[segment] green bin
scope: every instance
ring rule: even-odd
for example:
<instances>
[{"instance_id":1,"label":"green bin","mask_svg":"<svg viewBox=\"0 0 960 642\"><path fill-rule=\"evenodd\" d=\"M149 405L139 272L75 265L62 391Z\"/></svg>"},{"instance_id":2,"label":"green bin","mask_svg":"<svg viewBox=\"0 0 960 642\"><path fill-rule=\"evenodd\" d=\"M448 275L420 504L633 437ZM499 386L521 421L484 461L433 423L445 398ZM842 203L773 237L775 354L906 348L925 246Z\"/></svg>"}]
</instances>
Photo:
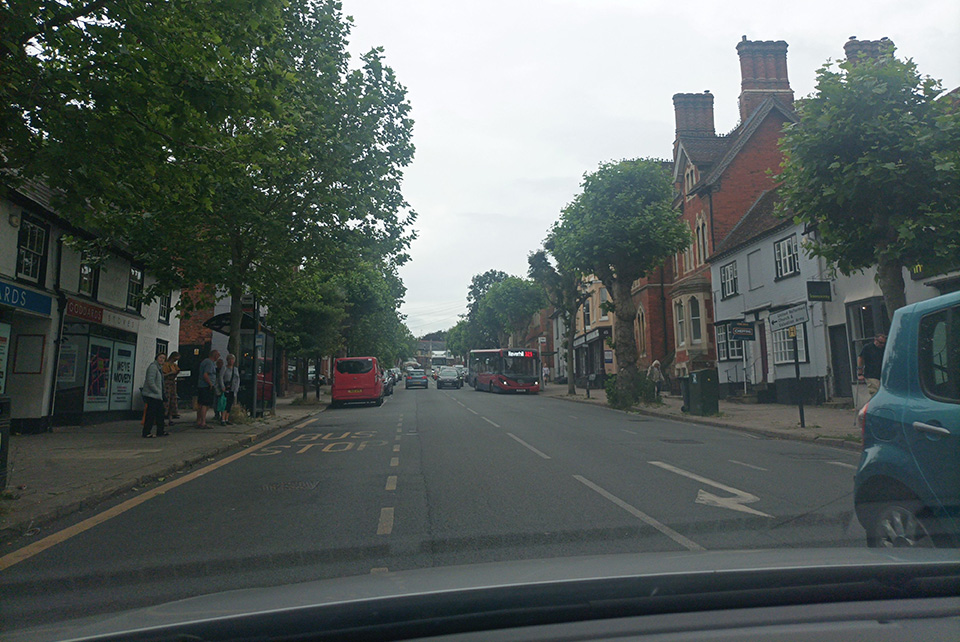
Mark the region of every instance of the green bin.
<instances>
[{"instance_id":1,"label":"green bin","mask_svg":"<svg viewBox=\"0 0 960 642\"><path fill-rule=\"evenodd\" d=\"M717 369L704 369L691 372L689 379L689 402L686 410L691 414L701 416L716 415L719 411L719 378Z\"/></svg>"}]
</instances>

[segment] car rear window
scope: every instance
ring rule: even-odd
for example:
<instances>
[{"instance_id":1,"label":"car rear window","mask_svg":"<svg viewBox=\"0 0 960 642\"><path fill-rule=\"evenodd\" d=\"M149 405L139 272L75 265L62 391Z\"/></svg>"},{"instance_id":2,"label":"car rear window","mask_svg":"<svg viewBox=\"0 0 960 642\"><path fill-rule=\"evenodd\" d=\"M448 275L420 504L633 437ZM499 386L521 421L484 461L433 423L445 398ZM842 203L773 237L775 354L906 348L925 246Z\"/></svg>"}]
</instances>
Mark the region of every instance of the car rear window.
<instances>
[{"instance_id":1,"label":"car rear window","mask_svg":"<svg viewBox=\"0 0 960 642\"><path fill-rule=\"evenodd\" d=\"M408 371L410 376L422 376L426 373L422 370L412 370Z\"/></svg>"},{"instance_id":2,"label":"car rear window","mask_svg":"<svg viewBox=\"0 0 960 642\"><path fill-rule=\"evenodd\" d=\"M373 367L373 363L371 359L352 359L350 360L341 360L337 362L336 367L337 372L344 374L350 374L354 375L367 373L371 371Z\"/></svg>"}]
</instances>

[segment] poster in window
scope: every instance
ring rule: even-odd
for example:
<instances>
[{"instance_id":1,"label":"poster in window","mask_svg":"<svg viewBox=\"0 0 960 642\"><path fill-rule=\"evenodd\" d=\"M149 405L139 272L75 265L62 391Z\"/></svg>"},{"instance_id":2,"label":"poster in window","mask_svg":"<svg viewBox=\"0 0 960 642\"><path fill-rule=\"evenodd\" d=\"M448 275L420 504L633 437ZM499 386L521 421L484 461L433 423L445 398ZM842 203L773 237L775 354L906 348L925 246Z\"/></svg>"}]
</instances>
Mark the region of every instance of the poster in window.
<instances>
[{"instance_id":1,"label":"poster in window","mask_svg":"<svg viewBox=\"0 0 960 642\"><path fill-rule=\"evenodd\" d=\"M69 342L65 336L61 346L58 364L58 374L57 378L58 384L73 384L77 382L78 370L78 364L80 359L79 350L80 346L75 343Z\"/></svg>"},{"instance_id":2,"label":"poster in window","mask_svg":"<svg viewBox=\"0 0 960 642\"><path fill-rule=\"evenodd\" d=\"M6 378L6 369L9 351L11 328L10 324L0 323L0 395L5 394Z\"/></svg>"},{"instance_id":3,"label":"poster in window","mask_svg":"<svg viewBox=\"0 0 960 642\"><path fill-rule=\"evenodd\" d=\"M116 343L111 375L110 410L126 410L132 408L132 397L134 385L134 366L136 347L128 344Z\"/></svg>"},{"instance_id":4,"label":"poster in window","mask_svg":"<svg viewBox=\"0 0 960 642\"><path fill-rule=\"evenodd\" d=\"M109 406L109 397L112 355L112 342L102 341L91 337L87 367L87 380L84 404L84 411L107 410Z\"/></svg>"}]
</instances>

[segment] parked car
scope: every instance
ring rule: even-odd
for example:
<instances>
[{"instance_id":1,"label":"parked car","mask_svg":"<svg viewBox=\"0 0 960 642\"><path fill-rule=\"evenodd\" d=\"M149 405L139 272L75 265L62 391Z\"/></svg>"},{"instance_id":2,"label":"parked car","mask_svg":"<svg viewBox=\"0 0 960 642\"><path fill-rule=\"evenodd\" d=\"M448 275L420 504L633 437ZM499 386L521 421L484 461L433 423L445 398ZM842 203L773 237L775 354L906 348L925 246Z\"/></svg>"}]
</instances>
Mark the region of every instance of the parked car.
<instances>
[{"instance_id":1,"label":"parked car","mask_svg":"<svg viewBox=\"0 0 960 642\"><path fill-rule=\"evenodd\" d=\"M411 369L407 371L405 382L405 389L408 389L412 387L419 387L428 388L428 379L425 370Z\"/></svg>"},{"instance_id":2,"label":"parked car","mask_svg":"<svg viewBox=\"0 0 960 642\"><path fill-rule=\"evenodd\" d=\"M458 389L462 387L462 381L456 369L452 367L442 367L439 371L436 381L437 390L447 387L453 387Z\"/></svg>"},{"instance_id":3,"label":"parked car","mask_svg":"<svg viewBox=\"0 0 960 642\"><path fill-rule=\"evenodd\" d=\"M875 547L960 546L960 291L901 308L894 314L884 356L879 390L860 411L858 418L863 435L864 447L854 484L856 514L867 533L868 544Z\"/></svg>"},{"instance_id":4,"label":"parked car","mask_svg":"<svg viewBox=\"0 0 960 642\"><path fill-rule=\"evenodd\" d=\"M384 371L382 375L383 377L384 396L389 396L393 394L395 384L392 375L389 371Z\"/></svg>"},{"instance_id":5,"label":"parked car","mask_svg":"<svg viewBox=\"0 0 960 642\"><path fill-rule=\"evenodd\" d=\"M333 372L333 380L331 388L331 407L339 407L348 402L372 402L379 406L383 403L384 391L384 380L376 357L349 357L336 359Z\"/></svg>"}]
</instances>

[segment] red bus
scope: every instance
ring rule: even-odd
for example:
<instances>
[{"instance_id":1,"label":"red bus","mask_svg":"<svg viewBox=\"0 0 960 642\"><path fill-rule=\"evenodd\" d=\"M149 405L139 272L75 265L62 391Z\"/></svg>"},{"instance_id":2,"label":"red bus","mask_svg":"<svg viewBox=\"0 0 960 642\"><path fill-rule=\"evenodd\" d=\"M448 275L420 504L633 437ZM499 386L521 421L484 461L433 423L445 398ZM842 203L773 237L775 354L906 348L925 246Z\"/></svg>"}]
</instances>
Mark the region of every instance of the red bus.
<instances>
[{"instance_id":1,"label":"red bus","mask_svg":"<svg viewBox=\"0 0 960 642\"><path fill-rule=\"evenodd\" d=\"M540 389L540 361L537 351L520 349L490 349L470 351L468 381L477 391L502 392L537 393Z\"/></svg>"}]
</instances>

